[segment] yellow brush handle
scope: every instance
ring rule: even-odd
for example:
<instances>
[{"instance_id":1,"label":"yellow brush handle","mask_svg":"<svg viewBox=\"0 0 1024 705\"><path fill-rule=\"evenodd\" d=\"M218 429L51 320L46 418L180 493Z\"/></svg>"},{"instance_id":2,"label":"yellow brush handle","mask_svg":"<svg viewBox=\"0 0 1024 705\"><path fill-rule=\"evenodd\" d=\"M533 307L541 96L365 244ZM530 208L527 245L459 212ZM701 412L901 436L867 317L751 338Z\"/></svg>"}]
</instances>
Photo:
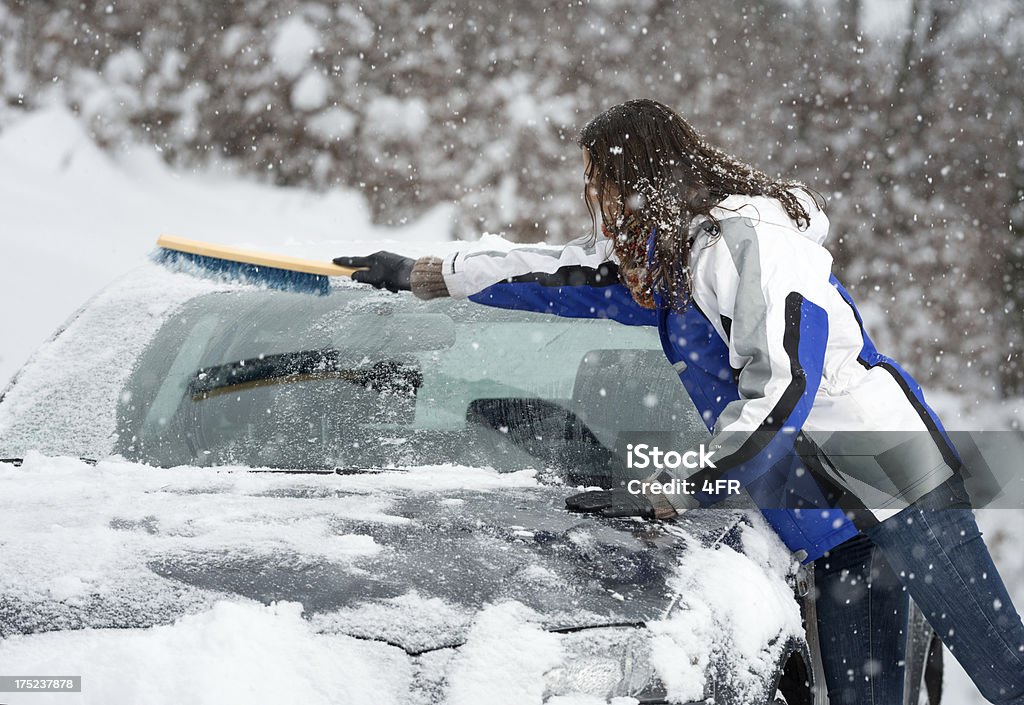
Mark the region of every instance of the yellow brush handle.
<instances>
[{"instance_id":1,"label":"yellow brush handle","mask_svg":"<svg viewBox=\"0 0 1024 705\"><path fill-rule=\"evenodd\" d=\"M261 252L188 239L170 235L161 235L157 240L158 247L190 254L228 260L242 263L326 276L350 276L359 269L339 266L332 263Z\"/></svg>"}]
</instances>

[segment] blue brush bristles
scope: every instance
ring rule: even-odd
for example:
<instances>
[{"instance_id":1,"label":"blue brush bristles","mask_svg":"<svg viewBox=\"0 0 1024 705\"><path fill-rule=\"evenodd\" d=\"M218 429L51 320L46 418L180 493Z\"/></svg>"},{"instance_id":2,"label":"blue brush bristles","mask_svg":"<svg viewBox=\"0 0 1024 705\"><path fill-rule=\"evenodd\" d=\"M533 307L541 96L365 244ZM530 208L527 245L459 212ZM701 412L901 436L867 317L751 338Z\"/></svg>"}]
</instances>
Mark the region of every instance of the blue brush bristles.
<instances>
[{"instance_id":1,"label":"blue brush bristles","mask_svg":"<svg viewBox=\"0 0 1024 705\"><path fill-rule=\"evenodd\" d=\"M320 295L327 295L330 291L330 282L327 276L234 261L221 258L188 253L160 247L151 255L155 261L178 271L219 281L248 284L287 291Z\"/></svg>"}]
</instances>

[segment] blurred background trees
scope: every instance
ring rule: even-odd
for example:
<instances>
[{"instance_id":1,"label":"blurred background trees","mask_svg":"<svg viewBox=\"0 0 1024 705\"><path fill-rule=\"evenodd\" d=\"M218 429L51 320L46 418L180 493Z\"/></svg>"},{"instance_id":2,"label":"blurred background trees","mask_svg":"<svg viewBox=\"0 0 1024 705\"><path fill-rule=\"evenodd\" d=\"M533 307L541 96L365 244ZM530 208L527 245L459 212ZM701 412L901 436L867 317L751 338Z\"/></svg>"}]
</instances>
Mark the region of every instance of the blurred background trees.
<instances>
[{"instance_id":1,"label":"blurred background trees","mask_svg":"<svg viewBox=\"0 0 1024 705\"><path fill-rule=\"evenodd\" d=\"M805 181L827 197L838 275L858 299L879 348L901 359L919 379L976 395L1024 395L1024 139L1021 71L1024 54L1024 10L1017 0L768 0L707 3L694 0L581 0L563 3L381 0L371 3L282 0L131 0L4 0L0 7L0 130L23 111L58 102L77 112L99 144L115 149L123 140L148 141L176 167L229 169L278 184L327 189L339 186L361 190L380 223L401 223L440 203L456 203L455 236L473 239L484 231L504 233L513 240L561 242L590 230L574 136L589 117L617 102L646 95L675 106L715 142L773 174Z\"/></svg>"}]
</instances>

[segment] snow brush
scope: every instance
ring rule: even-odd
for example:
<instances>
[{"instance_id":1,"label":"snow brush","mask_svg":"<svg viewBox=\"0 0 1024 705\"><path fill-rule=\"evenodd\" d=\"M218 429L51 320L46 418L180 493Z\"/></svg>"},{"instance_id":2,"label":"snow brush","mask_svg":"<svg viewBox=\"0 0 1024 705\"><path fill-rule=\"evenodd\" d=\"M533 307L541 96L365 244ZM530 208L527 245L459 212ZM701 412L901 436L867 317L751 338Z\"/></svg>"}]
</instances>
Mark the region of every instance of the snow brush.
<instances>
[{"instance_id":1,"label":"snow brush","mask_svg":"<svg viewBox=\"0 0 1024 705\"><path fill-rule=\"evenodd\" d=\"M152 255L153 260L177 271L218 280L260 285L270 288L301 293L327 295L330 291L329 277L350 276L358 269L339 266L332 263L261 252L182 238L170 235L161 235L157 240L158 249Z\"/></svg>"}]
</instances>

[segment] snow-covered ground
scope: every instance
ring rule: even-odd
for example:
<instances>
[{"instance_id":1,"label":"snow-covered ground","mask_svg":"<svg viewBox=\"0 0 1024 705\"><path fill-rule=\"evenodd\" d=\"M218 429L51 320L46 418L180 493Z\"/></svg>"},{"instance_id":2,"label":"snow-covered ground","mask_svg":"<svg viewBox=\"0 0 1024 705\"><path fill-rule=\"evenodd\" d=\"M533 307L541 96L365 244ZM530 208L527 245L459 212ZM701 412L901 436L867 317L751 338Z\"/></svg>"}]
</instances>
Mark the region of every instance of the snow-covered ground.
<instances>
[{"instance_id":1,"label":"snow-covered ground","mask_svg":"<svg viewBox=\"0 0 1024 705\"><path fill-rule=\"evenodd\" d=\"M48 336L90 296L118 275L142 263L160 233L259 247L290 254L327 258L340 254L373 252L382 240L403 242L409 252L435 252L448 237L451 210L441 206L419 222L396 231L370 225L367 204L356 194L340 191L321 194L259 185L229 173L180 173L167 169L149 147L127 148L113 158L97 149L70 113L56 108L32 114L0 135L0 388ZM70 632L32 637L32 643L0 644L0 665L8 670L3 653L41 675L63 675L72 653L92 684L132 672L134 681L88 702L181 702L180 696L203 691L211 702L233 702L224 683L248 683L250 691L230 690L231 696L251 694L244 702L338 702L329 693L344 693L346 702L391 701L374 672L389 672L393 683L403 683L402 663L352 638L320 634L300 617L300 606L219 603L168 626L139 630ZM75 601L90 590L89 556L100 550L115 563L119 549L117 527L106 524L105 544L95 545L72 524L62 525L51 489L59 490L63 474L81 491L103 494L106 490L83 480L86 471L74 460L38 458L21 469L4 468L0 508L17 494L21 516L35 505L44 519L41 525L15 521L0 524L0 548L35 565L62 565L62 571L40 570L40 587ZM1018 606L1024 606L1024 553L1020 549L1024 510L988 509L979 511L979 521ZM523 648L537 648L520 666L526 671L541 668L558 658L543 632L529 625L529 619L500 610L479 622L482 631L515 623ZM984 702L947 653L947 703L962 705ZM355 557L375 549L371 543L339 537L318 549ZM139 466L106 470L115 479L134 472L142 485L162 479ZM289 534L304 542L323 528L299 523L289 528ZM33 695L31 702L79 703L79 697ZM937 396L940 409L955 417L958 401ZM223 540L236 527L225 521ZM1002 409L991 409L988 418L1002 417ZM183 691L179 685L190 678L194 687ZM338 669L339 662L366 666ZM131 501L111 495L104 502Z\"/></svg>"}]
</instances>

